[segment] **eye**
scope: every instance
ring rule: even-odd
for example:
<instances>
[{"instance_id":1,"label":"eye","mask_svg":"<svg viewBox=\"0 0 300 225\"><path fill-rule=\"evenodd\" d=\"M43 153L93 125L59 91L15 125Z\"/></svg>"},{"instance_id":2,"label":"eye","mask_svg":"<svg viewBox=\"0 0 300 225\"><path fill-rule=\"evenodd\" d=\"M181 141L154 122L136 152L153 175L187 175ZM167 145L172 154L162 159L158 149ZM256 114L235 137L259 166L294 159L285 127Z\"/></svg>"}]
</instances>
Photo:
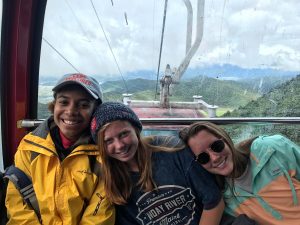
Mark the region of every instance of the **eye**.
<instances>
[{"instance_id":1,"label":"eye","mask_svg":"<svg viewBox=\"0 0 300 225\"><path fill-rule=\"evenodd\" d=\"M68 103L68 100L64 99L59 99L57 102L58 104L64 106L68 105L69 101Z\"/></svg>"},{"instance_id":2,"label":"eye","mask_svg":"<svg viewBox=\"0 0 300 225\"><path fill-rule=\"evenodd\" d=\"M113 143L113 140L111 139L106 139L108 140L104 140L105 145L107 146Z\"/></svg>"},{"instance_id":3,"label":"eye","mask_svg":"<svg viewBox=\"0 0 300 225\"><path fill-rule=\"evenodd\" d=\"M213 151L218 153L223 151L223 150L225 146L224 142L221 140L217 140L213 142L210 147Z\"/></svg>"},{"instance_id":4,"label":"eye","mask_svg":"<svg viewBox=\"0 0 300 225\"><path fill-rule=\"evenodd\" d=\"M86 109L90 108L91 104L91 102L87 101L83 101L79 103L79 108Z\"/></svg>"},{"instance_id":5,"label":"eye","mask_svg":"<svg viewBox=\"0 0 300 225\"><path fill-rule=\"evenodd\" d=\"M130 133L130 131L124 131L120 133L119 137L122 138L127 137Z\"/></svg>"}]
</instances>

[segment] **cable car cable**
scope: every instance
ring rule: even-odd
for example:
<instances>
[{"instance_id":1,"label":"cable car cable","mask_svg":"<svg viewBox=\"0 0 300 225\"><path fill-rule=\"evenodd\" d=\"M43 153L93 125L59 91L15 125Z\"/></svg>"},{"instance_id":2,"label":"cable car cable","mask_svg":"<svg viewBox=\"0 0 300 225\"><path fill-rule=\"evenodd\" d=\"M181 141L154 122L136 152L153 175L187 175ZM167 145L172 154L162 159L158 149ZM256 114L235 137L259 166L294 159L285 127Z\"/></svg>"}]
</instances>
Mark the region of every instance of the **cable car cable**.
<instances>
[{"instance_id":1,"label":"cable car cable","mask_svg":"<svg viewBox=\"0 0 300 225\"><path fill-rule=\"evenodd\" d=\"M81 23L80 22L79 18L78 18L73 9L68 1L69 0L65 0L65 1L67 4L72 14L79 26L84 36L85 37L92 48L93 53L100 58L103 57L98 53L100 52L96 51L96 47L94 46L94 42L89 38Z\"/></svg>"},{"instance_id":2,"label":"cable car cable","mask_svg":"<svg viewBox=\"0 0 300 225\"><path fill-rule=\"evenodd\" d=\"M91 3L94 11L98 20L98 21L103 33L106 40L109 48L116 64L117 66L117 68L122 78L124 85L126 89L126 93L128 93L128 90L126 82L123 76L123 73L122 73L116 58L110 44L106 34L102 25L101 21L97 12L95 8L92 0L90 0Z\"/></svg>"},{"instance_id":3,"label":"cable car cable","mask_svg":"<svg viewBox=\"0 0 300 225\"><path fill-rule=\"evenodd\" d=\"M155 100L156 98L158 86L158 82L159 74L161 59L162 49L164 36L164 32L166 17L167 6L168 0L165 0L164 14L163 19L163 24L162 29L161 40L160 47L159 58L158 62L157 75L156 87L155 94Z\"/></svg>"},{"instance_id":4,"label":"cable car cable","mask_svg":"<svg viewBox=\"0 0 300 225\"><path fill-rule=\"evenodd\" d=\"M153 1L153 5L152 14L153 12L152 21L152 68L151 68L154 72L155 70L154 56L155 50L155 31L154 33L155 29L154 27L155 15L155 0Z\"/></svg>"},{"instance_id":5,"label":"cable car cable","mask_svg":"<svg viewBox=\"0 0 300 225\"><path fill-rule=\"evenodd\" d=\"M126 25L128 25L127 13L125 11L124 14Z\"/></svg>"},{"instance_id":6,"label":"cable car cable","mask_svg":"<svg viewBox=\"0 0 300 225\"><path fill-rule=\"evenodd\" d=\"M79 26L84 35L89 42L90 42L92 41L88 38L86 33L83 27L75 13L73 9L68 1L69 0L65 0L66 3L72 14Z\"/></svg>"},{"instance_id":7,"label":"cable car cable","mask_svg":"<svg viewBox=\"0 0 300 225\"><path fill-rule=\"evenodd\" d=\"M46 42L54 51L66 61L69 65L73 67L73 69L79 73L81 72L70 62L59 52L56 48L52 45L43 37L42 36L42 40Z\"/></svg>"}]
</instances>

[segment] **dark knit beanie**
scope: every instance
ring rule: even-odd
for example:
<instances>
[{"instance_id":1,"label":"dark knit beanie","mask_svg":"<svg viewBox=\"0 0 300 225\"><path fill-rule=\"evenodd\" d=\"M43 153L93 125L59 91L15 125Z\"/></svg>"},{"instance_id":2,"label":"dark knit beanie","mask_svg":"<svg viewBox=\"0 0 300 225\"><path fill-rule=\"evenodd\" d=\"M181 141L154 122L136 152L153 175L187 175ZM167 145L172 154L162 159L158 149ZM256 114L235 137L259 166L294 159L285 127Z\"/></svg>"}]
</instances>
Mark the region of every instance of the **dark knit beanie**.
<instances>
[{"instance_id":1,"label":"dark knit beanie","mask_svg":"<svg viewBox=\"0 0 300 225\"><path fill-rule=\"evenodd\" d=\"M121 103L117 102L105 102L98 106L95 111L92 118L91 125L91 134L93 139L97 144L97 134L101 127L110 122L118 120L125 120L130 122L133 126L138 128L141 132L142 128L142 125L138 117L131 108Z\"/></svg>"}]
</instances>

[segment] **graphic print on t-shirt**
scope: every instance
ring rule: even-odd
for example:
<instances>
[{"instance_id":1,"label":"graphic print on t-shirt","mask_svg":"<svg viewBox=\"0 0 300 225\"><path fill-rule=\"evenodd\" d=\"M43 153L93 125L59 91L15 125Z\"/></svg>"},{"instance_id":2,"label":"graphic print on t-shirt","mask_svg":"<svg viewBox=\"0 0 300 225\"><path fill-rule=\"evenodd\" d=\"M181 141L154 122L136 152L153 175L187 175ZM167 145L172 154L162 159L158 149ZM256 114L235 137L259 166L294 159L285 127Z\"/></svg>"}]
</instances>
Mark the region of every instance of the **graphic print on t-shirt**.
<instances>
[{"instance_id":1,"label":"graphic print on t-shirt","mask_svg":"<svg viewBox=\"0 0 300 225\"><path fill-rule=\"evenodd\" d=\"M191 189L179 186L173 185L167 185L163 186L160 186L156 189L141 196L136 203L139 211L137 218L141 221L143 225L171 225L184 224L188 225L192 220L194 215L195 199L194 195L191 193Z\"/></svg>"}]
</instances>

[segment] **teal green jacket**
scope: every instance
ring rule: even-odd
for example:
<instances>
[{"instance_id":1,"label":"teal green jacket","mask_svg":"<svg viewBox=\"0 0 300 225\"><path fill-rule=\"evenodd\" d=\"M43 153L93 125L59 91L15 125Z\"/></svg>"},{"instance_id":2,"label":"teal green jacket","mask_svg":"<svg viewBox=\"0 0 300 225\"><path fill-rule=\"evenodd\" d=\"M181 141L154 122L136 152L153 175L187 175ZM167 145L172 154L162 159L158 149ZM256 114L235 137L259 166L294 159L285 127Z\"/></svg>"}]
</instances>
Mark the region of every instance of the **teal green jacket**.
<instances>
[{"instance_id":1,"label":"teal green jacket","mask_svg":"<svg viewBox=\"0 0 300 225\"><path fill-rule=\"evenodd\" d=\"M230 188L225 189L224 198L226 205L226 212L233 215L245 214L256 221L261 225L275 225L279 224L300 225L300 207L299 203L300 195L300 147L288 139L280 135L272 136L261 136L254 140L251 146L250 161L250 169L252 174L251 183L251 192L247 191L241 187L235 185L233 195Z\"/></svg>"}]
</instances>

